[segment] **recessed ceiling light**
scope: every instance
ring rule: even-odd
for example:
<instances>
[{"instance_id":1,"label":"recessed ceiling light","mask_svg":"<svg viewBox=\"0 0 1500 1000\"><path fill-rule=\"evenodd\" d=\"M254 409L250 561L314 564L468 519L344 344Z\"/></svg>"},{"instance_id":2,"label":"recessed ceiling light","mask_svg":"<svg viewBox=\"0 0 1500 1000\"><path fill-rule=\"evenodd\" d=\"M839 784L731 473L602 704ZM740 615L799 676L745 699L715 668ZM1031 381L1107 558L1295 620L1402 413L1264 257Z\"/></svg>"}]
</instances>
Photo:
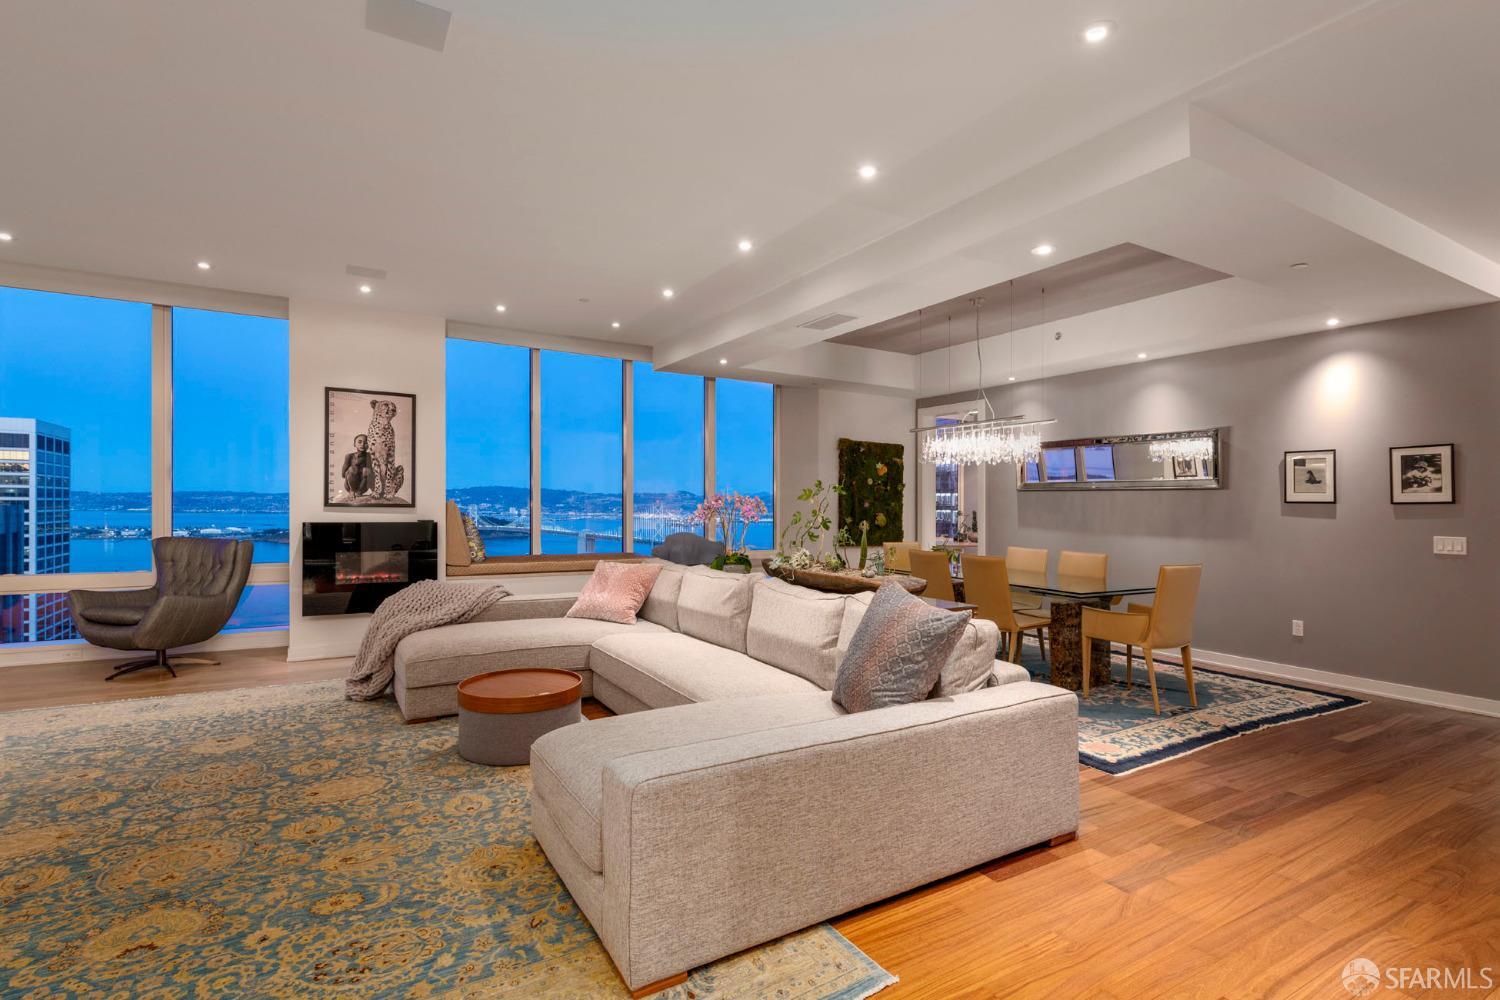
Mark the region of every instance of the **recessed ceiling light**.
<instances>
[{"instance_id":1,"label":"recessed ceiling light","mask_svg":"<svg viewBox=\"0 0 1500 1000\"><path fill-rule=\"evenodd\" d=\"M1016 381L1016 377L1014 376L1008 376L1008 381L1012 382Z\"/></svg>"},{"instance_id":2,"label":"recessed ceiling light","mask_svg":"<svg viewBox=\"0 0 1500 1000\"><path fill-rule=\"evenodd\" d=\"M728 358L719 358L718 362L721 366L728 365Z\"/></svg>"},{"instance_id":3,"label":"recessed ceiling light","mask_svg":"<svg viewBox=\"0 0 1500 1000\"><path fill-rule=\"evenodd\" d=\"M754 245L752 241L746 238L747 239L740 239L737 244L738 250L743 253L747 253L751 251Z\"/></svg>"},{"instance_id":4,"label":"recessed ceiling light","mask_svg":"<svg viewBox=\"0 0 1500 1000\"><path fill-rule=\"evenodd\" d=\"M857 172L859 177L864 180L873 180L878 174L878 168L873 164L867 163L860 166Z\"/></svg>"},{"instance_id":5,"label":"recessed ceiling light","mask_svg":"<svg viewBox=\"0 0 1500 1000\"><path fill-rule=\"evenodd\" d=\"M1146 352L1137 352L1137 358L1142 360L1147 359L1148 355Z\"/></svg>"},{"instance_id":6,"label":"recessed ceiling light","mask_svg":"<svg viewBox=\"0 0 1500 1000\"><path fill-rule=\"evenodd\" d=\"M1309 262L1295 262L1288 266L1292 269L1306 269L1310 267Z\"/></svg>"},{"instance_id":7,"label":"recessed ceiling light","mask_svg":"<svg viewBox=\"0 0 1500 1000\"><path fill-rule=\"evenodd\" d=\"M204 260L198 260L195 266L200 270L206 271L211 269L211 262Z\"/></svg>"},{"instance_id":8,"label":"recessed ceiling light","mask_svg":"<svg viewBox=\"0 0 1500 1000\"><path fill-rule=\"evenodd\" d=\"M0 232L0 242L9 242L13 240L12 234L8 232Z\"/></svg>"},{"instance_id":9,"label":"recessed ceiling light","mask_svg":"<svg viewBox=\"0 0 1500 1000\"><path fill-rule=\"evenodd\" d=\"M670 299L675 296L675 292L670 286L662 289L661 294L663 298Z\"/></svg>"},{"instance_id":10,"label":"recessed ceiling light","mask_svg":"<svg viewBox=\"0 0 1500 1000\"><path fill-rule=\"evenodd\" d=\"M507 308L504 304L496 304L495 309L498 313L502 313L506 312Z\"/></svg>"},{"instance_id":11,"label":"recessed ceiling light","mask_svg":"<svg viewBox=\"0 0 1500 1000\"><path fill-rule=\"evenodd\" d=\"M611 326L612 328L617 329L621 328L621 323L618 321L612 321Z\"/></svg>"},{"instance_id":12,"label":"recessed ceiling light","mask_svg":"<svg viewBox=\"0 0 1500 1000\"><path fill-rule=\"evenodd\" d=\"M1330 317L1325 322L1325 326L1331 328L1340 325L1341 320L1337 317Z\"/></svg>"},{"instance_id":13,"label":"recessed ceiling light","mask_svg":"<svg viewBox=\"0 0 1500 1000\"><path fill-rule=\"evenodd\" d=\"M370 294L372 291L372 285L364 284L359 287L359 291L363 294Z\"/></svg>"},{"instance_id":14,"label":"recessed ceiling light","mask_svg":"<svg viewBox=\"0 0 1500 1000\"><path fill-rule=\"evenodd\" d=\"M1081 34L1083 39L1087 44L1096 45L1102 43L1111 36L1114 26L1112 22L1106 21L1099 21L1088 25Z\"/></svg>"},{"instance_id":15,"label":"recessed ceiling light","mask_svg":"<svg viewBox=\"0 0 1500 1000\"><path fill-rule=\"evenodd\" d=\"M1049 256L1055 252L1055 247L1047 243L1043 243L1036 246L1031 249L1031 254L1041 257Z\"/></svg>"}]
</instances>

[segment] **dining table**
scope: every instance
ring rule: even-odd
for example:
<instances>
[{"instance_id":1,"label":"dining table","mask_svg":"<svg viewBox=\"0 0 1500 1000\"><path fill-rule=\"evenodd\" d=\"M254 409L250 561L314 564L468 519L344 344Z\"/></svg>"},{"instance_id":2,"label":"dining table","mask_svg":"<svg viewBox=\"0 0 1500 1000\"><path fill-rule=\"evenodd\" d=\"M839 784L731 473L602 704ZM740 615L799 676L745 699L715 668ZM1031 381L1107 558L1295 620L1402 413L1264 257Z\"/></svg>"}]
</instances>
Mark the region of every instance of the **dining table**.
<instances>
[{"instance_id":1,"label":"dining table","mask_svg":"<svg viewBox=\"0 0 1500 1000\"><path fill-rule=\"evenodd\" d=\"M1155 587L1128 578L1063 576L1054 571L1042 572L1011 571L1008 575L1012 593L1027 594L1046 599L1049 618L1047 633L1050 663L1050 680L1053 685L1081 691L1083 666L1082 611L1084 607L1109 609L1125 598L1155 594ZM1090 658L1090 686L1111 684L1109 643L1096 643ZM961 594L962 574L954 576L955 594Z\"/></svg>"}]
</instances>

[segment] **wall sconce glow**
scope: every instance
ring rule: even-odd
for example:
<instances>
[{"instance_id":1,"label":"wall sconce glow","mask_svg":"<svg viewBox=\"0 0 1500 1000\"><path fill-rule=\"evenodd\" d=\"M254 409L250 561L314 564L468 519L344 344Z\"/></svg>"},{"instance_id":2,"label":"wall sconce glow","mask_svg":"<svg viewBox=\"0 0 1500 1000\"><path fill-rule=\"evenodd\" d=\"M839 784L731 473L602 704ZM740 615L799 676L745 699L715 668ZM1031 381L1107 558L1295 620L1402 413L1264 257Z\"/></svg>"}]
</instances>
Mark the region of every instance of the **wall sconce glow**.
<instances>
[{"instance_id":1,"label":"wall sconce glow","mask_svg":"<svg viewBox=\"0 0 1500 1000\"><path fill-rule=\"evenodd\" d=\"M1042 243L1032 248L1031 253L1036 256L1045 257L1052 255L1055 251L1055 247L1048 243Z\"/></svg>"},{"instance_id":2,"label":"wall sconce glow","mask_svg":"<svg viewBox=\"0 0 1500 1000\"><path fill-rule=\"evenodd\" d=\"M662 289L661 294L664 299L672 299L675 295L674 289L668 287Z\"/></svg>"},{"instance_id":3,"label":"wall sconce glow","mask_svg":"<svg viewBox=\"0 0 1500 1000\"><path fill-rule=\"evenodd\" d=\"M10 232L0 231L0 242L10 242L13 240L13 236Z\"/></svg>"},{"instance_id":4,"label":"wall sconce glow","mask_svg":"<svg viewBox=\"0 0 1500 1000\"><path fill-rule=\"evenodd\" d=\"M372 291L372 287L367 284L359 286L359 291L363 294L370 294Z\"/></svg>"},{"instance_id":5,"label":"wall sconce glow","mask_svg":"<svg viewBox=\"0 0 1500 1000\"><path fill-rule=\"evenodd\" d=\"M1325 322L1325 327L1332 328L1339 326L1341 321L1338 317L1330 317Z\"/></svg>"},{"instance_id":6,"label":"wall sconce glow","mask_svg":"<svg viewBox=\"0 0 1500 1000\"><path fill-rule=\"evenodd\" d=\"M867 163L860 166L857 171L858 175L861 179L866 181L873 180L878 174L878 169L875 165Z\"/></svg>"},{"instance_id":7,"label":"wall sconce glow","mask_svg":"<svg viewBox=\"0 0 1500 1000\"><path fill-rule=\"evenodd\" d=\"M1358 375L1355 363L1347 355L1325 363L1317 376L1317 406L1325 414L1341 413L1348 410L1356 395L1358 382Z\"/></svg>"},{"instance_id":8,"label":"wall sconce glow","mask_svg":"<svg viewBox=\"0 0 1500 1000\"><path fill-rule=\"evenodd\" d=\"M739 239L737 246L738 250L743 253L749 253L753 248L753 242L749 239Z\"/></svg>"},{"instance_id":9,"label":"wall sconce glow","mask_svg":"<svg viewBox=\"0 0 1500 1000\"><path fill-rule=\"evenodd\" d=\"M507 311L507 307L503 304L497 304L495 308L497 313L503 313Z\"/></svg>"},{"instance_id":10,"label":"wall sconce glow","mask_svg":"<svg viewBox=\"0 0 1500 1000\"><path fill-rule=\"evenodd\" d=\"M197 270L207 271L211 269L211 263L205 260L201 260L196 263Z\"/></svg>"},{"instance_id":11,"label":"wall sconce glow","mask_svg":"<svg viewBox=\"0 0 1500 1000\"><path fill-rule=\"evenodd\" d=\"M1097 45L1103 43L1111 36L1114 26L1112 22L1102 21L1088 25L1082 33L1083 40L1090 45Z\"/></svg>"},{"instance_id":12,"label":"wall sconce glow","mask_svg":"<svg viewBox=\"0 0 1500 1000\"><path fill-rule=\"evenodd\" d=\"M612 321L611 326L614 329L618 329L621 327L621 323L618 321Z\"/></svg>"}]
</instances>

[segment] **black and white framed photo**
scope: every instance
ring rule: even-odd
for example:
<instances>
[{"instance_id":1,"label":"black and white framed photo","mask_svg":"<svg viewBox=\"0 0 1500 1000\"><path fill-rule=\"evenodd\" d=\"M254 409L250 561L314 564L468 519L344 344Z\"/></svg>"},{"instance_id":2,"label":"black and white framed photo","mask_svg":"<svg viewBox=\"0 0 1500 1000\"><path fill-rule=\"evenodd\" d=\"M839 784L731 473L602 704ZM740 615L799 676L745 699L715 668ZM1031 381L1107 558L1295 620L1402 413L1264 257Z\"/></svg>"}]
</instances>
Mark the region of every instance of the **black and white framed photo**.
<instances>
[{"instance_id":1,"label":"black and white framed photo","mask_svg":"<svg viewBox=\"0 0 1500 1000\"><path fill-rule=\"evenodd\" d=\"M1283 503L1336 503L1336 452L1332 449L1327 450L1289 451L1284 453Z\"/></svg>"},{"instance_id":2,"label":"black and white framed photo","mask_svg":"<svg viewBox=\"0 0 1500 1000\"><path fill-rule=\"evenodd\" d=\"M415 395L331 387L325 389L325 505L331 507L413 507L415 503Z\"/></svg>"},{"instance_id":3,"label":"black and white framed photo","mask_svg":"<svg viewBox=\"0 0 1500 1000\"><path fill-rule=\"evenodd\" d=\"M1390 448L1391 500L1393 504L1429 503L1452 503L1456 502L1455 479L1454 445L1449 444L1395 447Z\"/></svg>"}]
</instances>

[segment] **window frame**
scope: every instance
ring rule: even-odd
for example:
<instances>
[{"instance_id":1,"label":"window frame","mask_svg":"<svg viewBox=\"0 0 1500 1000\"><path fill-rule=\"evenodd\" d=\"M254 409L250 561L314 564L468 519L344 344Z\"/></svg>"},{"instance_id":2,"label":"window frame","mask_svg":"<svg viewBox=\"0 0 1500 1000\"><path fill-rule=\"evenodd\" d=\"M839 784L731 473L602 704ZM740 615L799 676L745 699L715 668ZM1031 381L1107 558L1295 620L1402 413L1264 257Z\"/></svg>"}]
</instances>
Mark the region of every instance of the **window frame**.
<instances>
[{"instance_id":1,"label":"window frame","mask_svg":"<svg viewBox=\"0 0 1500 1000\"><path fill-rule=\"evenodd\" d=\"M0 272L0 285L17 289L141 303L151 306L150 359L151 383L151 529L153 538L172 534L172 454L173 422L172 309L181 307L288 320L287 299L188 286L170 286L142 280L70 272L29 265L6 265ZM0 575L0 595L15 596L64 592L75 589L119 589L151 587L156 579L154 569L130 571ZM290 583L289 562L253 564L246 586ZM0 660L29 655L38 649L77 644L72 640L64 643L40 642L20 645L0 651ZM286 633L286 625L234 630L234 634Z\"/></svg>"}]
</instances>

